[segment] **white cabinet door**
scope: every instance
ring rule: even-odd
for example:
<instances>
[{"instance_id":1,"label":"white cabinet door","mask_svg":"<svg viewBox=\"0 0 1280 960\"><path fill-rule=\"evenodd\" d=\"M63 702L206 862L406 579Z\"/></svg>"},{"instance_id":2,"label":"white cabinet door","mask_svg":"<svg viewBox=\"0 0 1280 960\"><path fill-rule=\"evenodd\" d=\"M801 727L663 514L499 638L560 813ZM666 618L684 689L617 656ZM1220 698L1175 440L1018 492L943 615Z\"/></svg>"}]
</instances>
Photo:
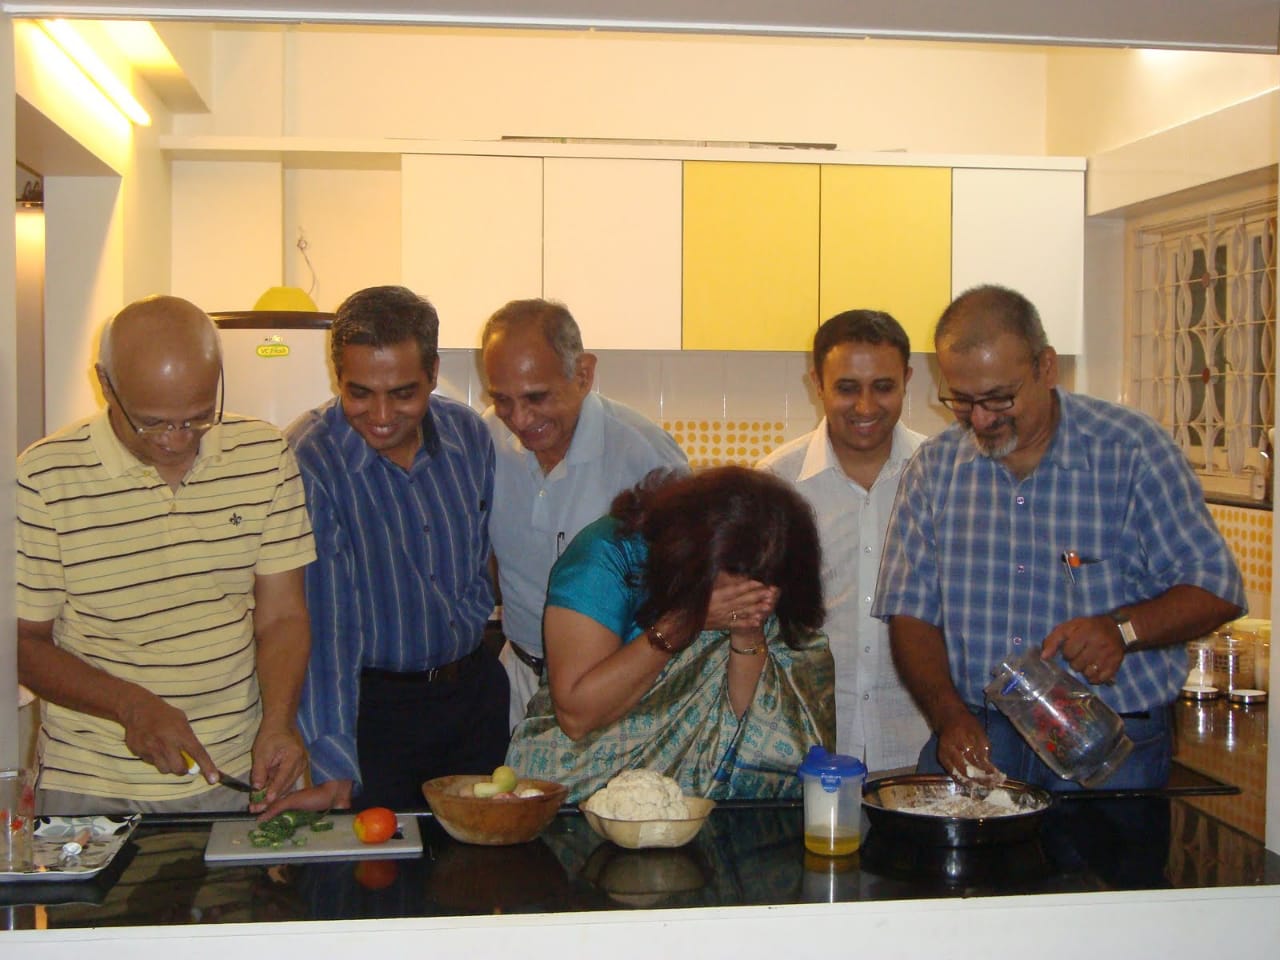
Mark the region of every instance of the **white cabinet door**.
<instances>
[{"instance_id":1,"label":"white cabinet door","mask_svg":"<svg viewBox=\"0 0 1280 960\"><path fill-rule=\"evenodd\" d=\"M994 283L1016 289L1033 302L1039 311L1050 343L1061 354L1081 354L1083 345L1083 273L1084 171L956 168L953 173L952 285L953 296L977 284Z\"/></svg>"},{"instance_id":2,"label":"white cabinet door","mask_svg":"<svg viewBox=\"0 0 1280 960\"><path fill-rule=\"evenodd\" d=\"M478 348L480 332L487 317L509 300L542 296L542 158L436 155L405 155L402 159L401 282L431 300L440 314L440 347Z\"/></svg>"},{"instance_id":3,"label":"white cabinet door","mask_svg":"<svg viewBox=\"0 0 1280 960\"><path fill-rule=\"evenodd\" d=\"M681 349L681 216L682 163L674 160L548 158L544 160L544 224L545 296L564 302L579 323L586 349Z\"/></svg>"}]
</instances>

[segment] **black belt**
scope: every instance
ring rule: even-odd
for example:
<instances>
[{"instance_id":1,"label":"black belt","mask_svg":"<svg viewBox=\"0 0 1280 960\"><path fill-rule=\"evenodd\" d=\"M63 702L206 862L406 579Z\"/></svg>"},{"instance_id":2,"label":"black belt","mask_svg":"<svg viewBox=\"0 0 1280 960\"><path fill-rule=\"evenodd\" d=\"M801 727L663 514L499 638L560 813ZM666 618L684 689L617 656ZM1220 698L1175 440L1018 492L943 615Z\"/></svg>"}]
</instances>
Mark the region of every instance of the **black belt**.
<instances>
[{"instance_id":1,"label":"black belt","mask_svg":"<svg viewBox=\"0 0 1280 960\"><path fill-rule=\"evenodd\" d=\"M483 648L479 646L464 657L450 663L420 671L398 671L375 668L362 668L360 678L374 681L410 685L429 685L435 683L453 683L466 673L483 654Z\"/></svg>"},{"instance_id":2,"label":"black belt","mask_svg":"<svg viewBox=\"0 0 1280 960\"><path fill-rule=\"evenodd\" d=\"M508 643L515 656L523 663L536 673L540 678L545 664L545 659L536 657L526 651L517 644L508 639Z\"/></svg>"}]
</instances>

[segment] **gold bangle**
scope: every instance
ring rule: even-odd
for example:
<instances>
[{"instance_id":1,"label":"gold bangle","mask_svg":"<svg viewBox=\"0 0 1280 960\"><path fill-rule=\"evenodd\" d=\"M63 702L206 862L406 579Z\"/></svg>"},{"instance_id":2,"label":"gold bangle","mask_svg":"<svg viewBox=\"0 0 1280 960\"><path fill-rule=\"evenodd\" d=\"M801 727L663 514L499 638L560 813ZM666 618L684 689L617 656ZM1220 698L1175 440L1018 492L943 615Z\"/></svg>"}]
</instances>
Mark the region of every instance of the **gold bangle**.
<instances>
[{"instance_id":1,"label":"gold bangle","mask_svg":"<svg viewBox=\"0 0 1280 960\"><path fill-rule=\"evenodd\" d=\"M729 648L732 653L742 655L755 655L763 651L765 644L759 644L746 648L739 648L730 643Z\"/></svg>"},{"instance_id":2,"label":"gold bangle","mask_svg":"<svg viewBox=\"0 0 1280 960\"><path fill-rule=\"evenodd\" d=\"M668 641L664 635L655 626L651 626L646 632L649 642L651 646L670 655L674 655L678 652Z\"/></svg>"}]
</instances>

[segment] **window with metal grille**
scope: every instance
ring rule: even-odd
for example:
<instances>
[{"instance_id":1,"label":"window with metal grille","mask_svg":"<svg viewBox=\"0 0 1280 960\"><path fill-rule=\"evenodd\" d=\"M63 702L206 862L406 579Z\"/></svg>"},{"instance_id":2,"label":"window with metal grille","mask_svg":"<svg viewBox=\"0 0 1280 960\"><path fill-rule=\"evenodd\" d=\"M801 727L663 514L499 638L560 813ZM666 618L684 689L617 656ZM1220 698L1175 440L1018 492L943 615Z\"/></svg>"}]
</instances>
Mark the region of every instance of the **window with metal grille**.
<instances>
[{"instance_id":1,"label":"window with metal grille","mask_svg":"<svg viewBox=\"0 0 1280 960\"><path fill-rule=\"evenodd\" d=\"M1127 357L1130 400L1165 426L1197 469L1209 499L1270 502L1276 354L1276 198L1273 189L1247 199L1235 197L1231 205L1210 206L1157 223L1150 218L1130 224L1130 282L1132 294Z\"/></svg>"}]
</instances>

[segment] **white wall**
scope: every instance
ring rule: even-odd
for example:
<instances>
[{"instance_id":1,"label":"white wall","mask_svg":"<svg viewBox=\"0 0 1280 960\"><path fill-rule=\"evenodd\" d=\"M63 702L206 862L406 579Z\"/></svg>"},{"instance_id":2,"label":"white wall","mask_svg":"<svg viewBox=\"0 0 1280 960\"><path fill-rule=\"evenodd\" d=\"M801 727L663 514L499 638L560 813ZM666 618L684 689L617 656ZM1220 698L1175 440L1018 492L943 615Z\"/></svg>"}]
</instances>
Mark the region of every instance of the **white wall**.
<instances>
[{"instance_id":1,"label":"white wall","mask_svg":"<svg viewBox=\"0 0 1280 960\"><path fill-rule=\"evenodd\" d=\"M0 452L0 542L6 546L14 543L14 504L15 462L8 454L16 447L16 345L17 341L15 268L16 248L14 231L0 231ZM0 564L0 767L15 767L19 759L17 704L15 583L12 563ZM15 162L14 139L11 133L15 123L14 98L11 85L14 74L14 48L11 20L0 16L0 131L7 131L0 135L0 169L13 169Z\"/></svg>"},{"instance_id":2,"label":"white wall","mask_svg":"<svg viewBox=\"0 0 1280 960\"><path fill-rule=\"evenodd\" d=\"M44 435L44 303L45 237L43 208L18 208L16 216L16 299L15 308L17 369L15 376L16 398L16 451L20 451Z\"/></svg>"},{"instance_id":3,"label":"white wall","mask_svg":"<svg viewBox=\"0 0 1280 960\"><path fill-rule=\"evenodd\" d=\"M1047 56L1047 153L1090 156L1138 140L1242 101L1280 85L1280 56L1196 52L1073 48L1057 48Z\"/></svg>"},{"instance_id":4,"label":"white wall","mask_svg":"<svg viewBox=\"0 0 1280 960\"><path fill-rule=\"evenodd\" d=\"M1039 154L1045 150L1045 54L1040 48L875 41L655 35L587 32L450 30L304 26L284 29L283 76L266 27L218 30L213 114L179 118L174 132L353 138L495 139L504 135L828 142L847 150L907 150L929 152ZM272 110L284 90L279 129Z\"/></svg>"}]
</instances>

